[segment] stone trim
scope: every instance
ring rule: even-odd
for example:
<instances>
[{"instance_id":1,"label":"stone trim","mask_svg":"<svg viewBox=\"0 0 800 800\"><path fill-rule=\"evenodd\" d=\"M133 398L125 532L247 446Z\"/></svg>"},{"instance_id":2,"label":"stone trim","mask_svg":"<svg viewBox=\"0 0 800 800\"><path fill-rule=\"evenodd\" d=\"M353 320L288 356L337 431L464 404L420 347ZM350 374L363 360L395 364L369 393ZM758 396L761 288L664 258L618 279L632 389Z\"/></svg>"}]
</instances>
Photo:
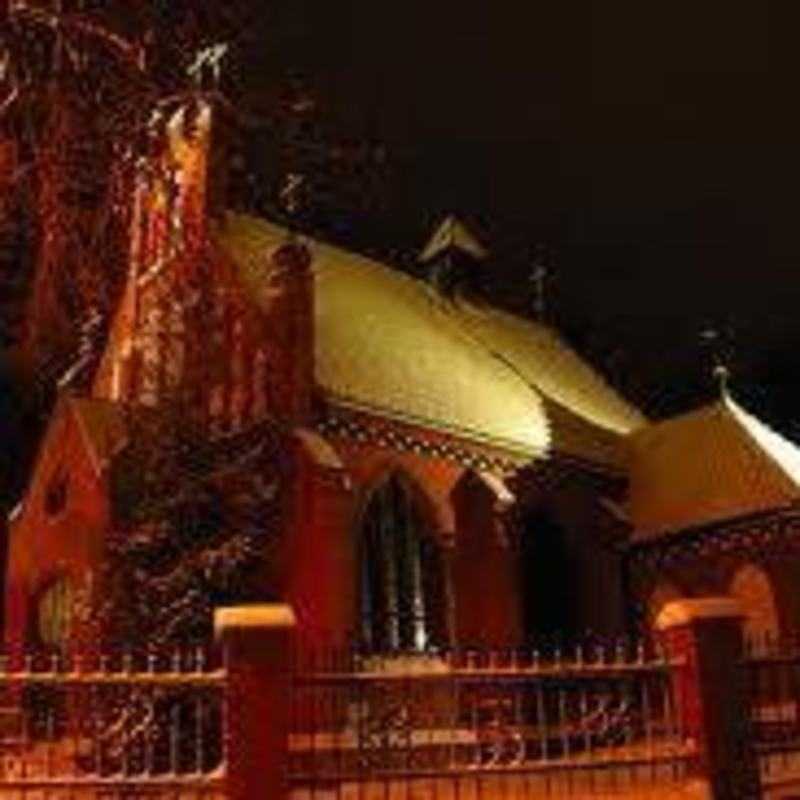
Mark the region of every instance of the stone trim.
<instances>
[{"instance_id":1,"label":"stone trim","mask_svg":"<svg viewBox=\"0 0 800 800\"><path fill-rule=\"evenodd\" d=\"M654 623L655 630L662 631L677 627L689 625L702 620L739 619L745 616L739 601L729 597L708 597L693 599L681 599L667 603L658 615Z\"/></svg>"},{"instance_id":2,"label":"stone trim","mask_svg":"<svg viewBox=\"0 0 800 800\"><path fill-rule=\"evenodd\" d=\"M214 629L217 636L223 635L226 631L245 628L250 629L268 629L283 628L290 629L296 626L295 614L290 606L282 604L265 604L261 605L226 607L217 609L214 616Z\"/></svg>"}]
</instances>

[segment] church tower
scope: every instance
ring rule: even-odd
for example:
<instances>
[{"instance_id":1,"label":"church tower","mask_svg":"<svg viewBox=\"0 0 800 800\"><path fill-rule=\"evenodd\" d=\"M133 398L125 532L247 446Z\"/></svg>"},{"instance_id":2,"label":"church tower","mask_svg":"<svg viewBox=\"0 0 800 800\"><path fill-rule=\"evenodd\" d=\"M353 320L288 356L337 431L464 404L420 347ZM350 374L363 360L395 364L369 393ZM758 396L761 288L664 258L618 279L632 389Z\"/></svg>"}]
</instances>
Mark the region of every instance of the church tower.
<instances>
[{"instance_id":1,"label":"church tower","mask_svg":"<svg viewBox=\"0 0 800 800\"><path fill-rule=\"evenodd\" d=\"M233 224L214 202L221 197L213 164L221 162L216 150L224 145L225 134L219 135L219 110L203 99L194 104L183 104L165 113L154 113L149 129L150 153L137 164L130 235L130 261L125 288L94 385L93 396L128 405L177 409L213 434L233 432L269 416L294 422L304 422L310 414L313 385L313 280L309 250L291 234L276 247L259 254L259 262L251 268L274 293L270 300L253 296L226 244Z\"/></svg>"},{"instance_id":2,"label":"church tower","mask_svg":"<svg viewBox=\"0 0 800 800\"><path fill-rule=\"evenodd\" d=\"M171 109L154 109L148 122L146 150L136 161L132 187L129 258L124 294L113 324L106 352L94 386L94 395L116 401L155 405L181 385L190 357L187 334L192 316L200 311L203 299L204 275L208 265L206 195L213 112L210 103L200 100L192 103L183 103Z\"/></svg>"}]
</instances>

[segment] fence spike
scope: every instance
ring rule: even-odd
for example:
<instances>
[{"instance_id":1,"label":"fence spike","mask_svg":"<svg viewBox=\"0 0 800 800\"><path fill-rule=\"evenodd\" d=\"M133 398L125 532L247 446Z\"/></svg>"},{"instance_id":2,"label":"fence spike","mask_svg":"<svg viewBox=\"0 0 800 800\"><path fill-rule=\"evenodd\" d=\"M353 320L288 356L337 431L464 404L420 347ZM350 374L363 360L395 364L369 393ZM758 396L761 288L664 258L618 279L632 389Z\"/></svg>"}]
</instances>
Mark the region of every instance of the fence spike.
<instances>
[{"instance_id":1,"label":"fence spike","mask_svg":"<svg viewBox=\"0 0 800 800\"><path fill-rule=\"evenodd\" d=\"M625 663L626 659L625 657L626 653L625 643L622 638L618 638L616 642L615 655L615 660L617 664L621 664Z\"/></svg>"},{"instance_id":2,"label":"fence spike","mask_svg":"<svg viewBox=\"0 0 800 800\"><path fill-rule=\"evenodd\" d=\"M442 656L445 665L448 671L453 669L453 651L452 647L447 647L443 652Z\"/></svg>"},{"instance_id":3,"label":"fence spike","mask_svg":"<svg viewBox=\"0 0 800 800\"><path fill-rule=\"evenodd\" d=\"M595 645L595 660L598 666L602 667L605 663L605 655L606 651L603 643L599 642Z\"/></svg>"},{"instance_id":4,"label":"fence spike","mask_svg":"<svg viewBox=\"0 0 800 800\"><path fill-rule=\"evenodd\" d=\"M126 650L123 656L123 671L127 674L132 674L133 670L133 658L131 650Z\"/></svg>"}]
</instances>

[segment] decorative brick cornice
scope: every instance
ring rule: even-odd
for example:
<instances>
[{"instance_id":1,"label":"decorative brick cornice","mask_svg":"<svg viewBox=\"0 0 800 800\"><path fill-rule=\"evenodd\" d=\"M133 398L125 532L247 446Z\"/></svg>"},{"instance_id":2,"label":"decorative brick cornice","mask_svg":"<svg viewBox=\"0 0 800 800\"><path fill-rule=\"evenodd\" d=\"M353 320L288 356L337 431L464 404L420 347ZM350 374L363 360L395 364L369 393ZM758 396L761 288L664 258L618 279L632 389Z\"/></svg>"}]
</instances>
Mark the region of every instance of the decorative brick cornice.
<instances>
[{"instance_id":1,"label":"decorative brick cornice","mask_svg":"<svg viewBox=\"0 0 800 800\"><path fill-rule=\"evenodd\" d=\"M468 444L450 435L415 427L399 421L377 418L362 412L339 408L327 410L315 426L322 435L333 438L341 438L354 443L402 452L412 453L449 461L471 469L492 471L507 474L515 471L530 460L525 456L501 452L494 448Z\"/></svg>"},{"instance_id":2,"label":"decorative brick cornice","mask_svg":"<svg viewBox=\"0 0 800 800\"><path fill-rule=\"evenodd\" d=\"M615 496L621 494L626 484L626 476L619 471L558 452L537 455L518 452L497 445L472 442L466 437L351 407L331 404L322 409L315 427L318 432L327 437L343 439L352 443L400 452L413 453L454 463L469 469L490 471L505 476L514 476L515 483L525 484L548 492L566 481L588 482L596 490Z\"/></svg>"},{"instance_id":3,"label":"decorative brick cornice","mask_svg":"<svg viewBox=\"0 0 800 800\"><path fill-rule=\"evenodd\" d=\"M727 556L762 561L766 558L778 558L800 552L800 507L788 506L716 523L670 533L654 539L631 543L628 553L629 564L638 573L656 572L666 567L676 567L682 564Z\"/></svg>"}]
</instances>

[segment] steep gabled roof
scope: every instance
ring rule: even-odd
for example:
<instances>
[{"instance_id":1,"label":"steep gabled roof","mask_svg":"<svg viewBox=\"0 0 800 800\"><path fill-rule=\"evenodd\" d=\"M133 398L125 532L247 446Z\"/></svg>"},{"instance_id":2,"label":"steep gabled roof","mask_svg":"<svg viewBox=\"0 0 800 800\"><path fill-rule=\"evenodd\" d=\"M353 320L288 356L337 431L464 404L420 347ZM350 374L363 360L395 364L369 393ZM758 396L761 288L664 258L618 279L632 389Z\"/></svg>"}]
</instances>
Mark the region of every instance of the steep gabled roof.
<instances>
[{"instance_id":1,"label":"steep gabled roof","mask_svg":"<svg viewBox=\"0 0 800 800\"><path fill-rule=\"evenodd\" d=\"M740 406L725 392L719 401L683 415L641 429L631 439L630 488L630 512L637 539L649 539L665 533L778 508L800 498L800 449Z\"/></svg>"},{"instance_id":2,"label":"steep gabled roof","mask_svg":"<svg viewBox=\"0 0 800 800\"><path fill-rule=\"evenodd\" d=\"M47 429L43 435L35 461L34 468L23 499L14 509L8 521L16 523L24 517L31 501L42 491L46 481L50 480L55 470L73 472L77 465L86 470L85 475L92 475L95 480L100 477L109 461L124 443L125 437L124 421L119 407L106 401L81 398L65 393L60 395L51 414Z\"/></svg>"},{"instance_id":3,"label":"steep gabled roof","mask_svg":"<svg viewBox=\"0 0 800 800\"><path fill-rule=\"evenodd\" d=\"M85 397L69 397L66 402L77 420L84 437L90 457L97 473L100 474L114 456L127 442L127 428L123 408L120 404L105 400Z\"/></svg>"},{"instance_id":4,"label":"steep gabled roof","mask_svg":"<svg viewBox=\"0 0 800 800\"><path fill-rule=\"evenodd\" d=\"M309 241L315 278L316 380L328 397L370 411L504 447L534 457L564 448L569 454L602 465L619 466L618 443L621 437L644 424L647 420L571 350L555 332L538 323L456 299L447 302L431 286L370 259L321 242ZM240 277L252 298L268 310L269 256L285 239L286 231L261 219L232 215L220 232L220 243L240 270Z\"/></svg>"}]
</instances>

